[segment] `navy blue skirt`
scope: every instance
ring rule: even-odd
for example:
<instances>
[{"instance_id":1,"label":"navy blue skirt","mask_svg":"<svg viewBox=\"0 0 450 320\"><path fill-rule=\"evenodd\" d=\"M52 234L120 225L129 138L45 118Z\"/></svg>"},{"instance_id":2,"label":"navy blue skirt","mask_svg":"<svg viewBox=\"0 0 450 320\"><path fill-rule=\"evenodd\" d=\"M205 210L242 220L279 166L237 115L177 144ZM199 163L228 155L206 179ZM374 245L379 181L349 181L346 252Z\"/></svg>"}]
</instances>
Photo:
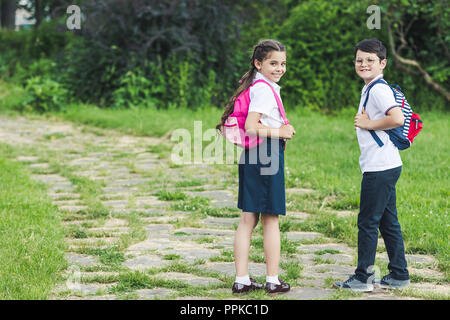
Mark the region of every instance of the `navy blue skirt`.
<instances>
[{"instance_id":1,"label":"navy blue skirt","mask_svg":"<svg viewBox=\"0 0 450 320\"><path fill-rule=\"evenodd\" d=\"M255 148L244 150L241 155L239 165L239 184L238 207L246 212L275 214L282 215L286 215L285 198L284 156L284 149L285 141L277 139L265 138L263 142Z\"/></svg>"}]
</instances>

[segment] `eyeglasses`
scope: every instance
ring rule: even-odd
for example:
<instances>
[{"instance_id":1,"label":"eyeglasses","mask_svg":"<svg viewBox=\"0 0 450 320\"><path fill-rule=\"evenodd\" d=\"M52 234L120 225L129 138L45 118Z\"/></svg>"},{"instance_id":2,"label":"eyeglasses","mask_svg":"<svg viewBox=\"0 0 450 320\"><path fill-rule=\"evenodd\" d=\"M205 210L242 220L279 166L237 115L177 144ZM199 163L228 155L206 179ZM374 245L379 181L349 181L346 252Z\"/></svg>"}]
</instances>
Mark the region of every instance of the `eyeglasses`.
<instances>
[{"instance_id":1,"label":"eyeglasses","mask_svg":"<svg viewBox=\"0 0 450 320\"><path fill-rule=\"evenodd\" d=\"M365 59L365 62L366 60L368 66L370 66L374 64L376 60L377 59L371 58L367 58L369 59ZM354 64L357 66L362 66L364 60L363 59L356 59L355 61L354 59Z\"/></svg>"}]
</instances>

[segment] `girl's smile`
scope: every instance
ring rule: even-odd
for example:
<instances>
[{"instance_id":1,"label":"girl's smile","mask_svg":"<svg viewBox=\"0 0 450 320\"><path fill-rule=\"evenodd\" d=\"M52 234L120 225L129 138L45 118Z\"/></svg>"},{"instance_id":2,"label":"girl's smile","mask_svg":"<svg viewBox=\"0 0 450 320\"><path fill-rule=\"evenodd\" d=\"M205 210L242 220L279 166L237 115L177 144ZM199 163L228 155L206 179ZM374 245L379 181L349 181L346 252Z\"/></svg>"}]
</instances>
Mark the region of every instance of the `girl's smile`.
<instances>
[{"instance_id":1,"label":"girl's smile","mask_svg":"<svg viewBox=\"0 0 450 320\"><path fill-rule=\"evenodd\" d=\"M259 72L265 76L268 79L276 83L279 81L286 71L286 53L282 51L272 51L262 62L255 59L254 63Z\"/></svg>"}]
</instances>

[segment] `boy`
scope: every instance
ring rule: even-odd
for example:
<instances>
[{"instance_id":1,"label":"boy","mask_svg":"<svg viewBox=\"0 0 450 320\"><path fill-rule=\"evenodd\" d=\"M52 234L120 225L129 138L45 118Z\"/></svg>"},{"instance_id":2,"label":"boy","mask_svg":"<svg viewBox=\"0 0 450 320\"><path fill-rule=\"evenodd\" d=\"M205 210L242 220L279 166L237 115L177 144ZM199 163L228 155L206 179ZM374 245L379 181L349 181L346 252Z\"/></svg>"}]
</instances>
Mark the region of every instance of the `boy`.
<instances>
[{"instance_id":1,"label":"boy","mask_svg":"<svg viewBox=\"0 0 450 320\"><path fill-rule=\"evenodd\" d=\"M401 173L402 163L398 150L390 140L388 134L383 131L403 125L404 117L400 106L396 102L392 91L388 85L381 83L371 86L375 81L383 77L383 70L386 65L386 49L378 39L367 39L358 43L355 48L355 71L366 83L363 89L358 112L355 117L354 123L361 154L359 161L363 177L361 185L360 204L360 211L358 217L358 265L354 275L344 282L335 282L334 287L356 291L369 292L373 290L373 276L372 269L374 265L379 228L385 244L389 259L389 274L381 279L380 286L384 288L403 288L409 286L409 275L405 258L403 238L399 222L397 217L395 185ZM369 130L373 130L384 144L380 147ZM370 92L365 109L363 106L370 86Z\"/></svg>"}]
</instances>

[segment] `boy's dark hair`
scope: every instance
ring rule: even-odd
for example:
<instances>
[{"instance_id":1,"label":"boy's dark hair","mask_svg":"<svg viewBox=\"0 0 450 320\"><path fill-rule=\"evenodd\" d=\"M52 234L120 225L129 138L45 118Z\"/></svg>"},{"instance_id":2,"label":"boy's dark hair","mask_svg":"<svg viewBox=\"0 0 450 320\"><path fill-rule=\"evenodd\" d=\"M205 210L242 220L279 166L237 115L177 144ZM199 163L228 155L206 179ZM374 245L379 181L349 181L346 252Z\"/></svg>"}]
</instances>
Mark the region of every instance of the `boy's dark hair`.
<instances>
[{"instance_id":1,"label":"boy's dark hair","mask_svg":"<svg viewBox=\"0 0 450 320\"><path fill-rule=\"evenodd\" d=\"M373 38L371 39L366 39L361 41L355 46L354 55L356 58L356 54L358 50L360 50L364 52L372 53L376 53L380 60L386 59L387 53L386 54L386 49L382 42L377 39Z\"/></svg>"}]
</instances>

